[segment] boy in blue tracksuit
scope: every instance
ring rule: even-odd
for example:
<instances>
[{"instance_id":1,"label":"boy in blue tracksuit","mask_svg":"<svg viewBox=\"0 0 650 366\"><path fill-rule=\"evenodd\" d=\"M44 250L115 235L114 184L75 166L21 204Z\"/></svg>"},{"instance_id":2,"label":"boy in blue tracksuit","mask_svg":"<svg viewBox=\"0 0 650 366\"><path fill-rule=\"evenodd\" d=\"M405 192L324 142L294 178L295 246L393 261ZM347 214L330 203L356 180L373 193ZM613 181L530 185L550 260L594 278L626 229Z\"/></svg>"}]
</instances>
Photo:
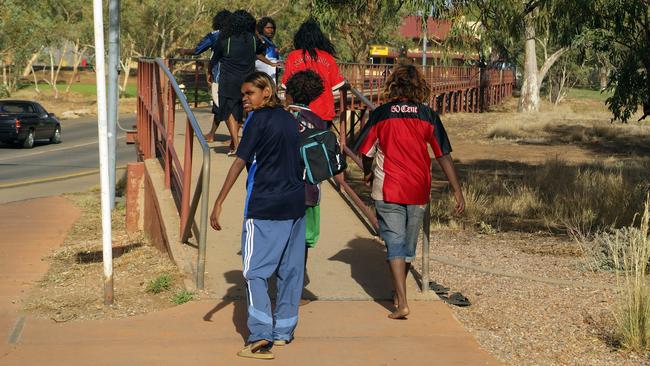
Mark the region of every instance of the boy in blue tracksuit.
<instances>
[{"instance_id":1,"label":"boy in blue tracksuit","mask_svg":"<svg viewBox=\"0 0 650 366\"><path fill-rule=\"evenodd\" d=\"M247 323L250 333L246 347L237 353L240 357L270 359L274 357L270 350L271 345L284 345L291 341L298 319L298 307L303 285L305 249L305 192L298 147L299 135L293 115L283 109L275 90L275 84L265 72L254 72L245 79L241 87L243 107L249 114L235 158L215 203L211 218L211 227L220 231L219 218L224 200L244 167L248 170L247 189L242 236L243 275L247 285L248 319ZM268 279L277 272L277 290L275 312L271 313L271 304L268 294Z\"/></svg>"}]
</instances>

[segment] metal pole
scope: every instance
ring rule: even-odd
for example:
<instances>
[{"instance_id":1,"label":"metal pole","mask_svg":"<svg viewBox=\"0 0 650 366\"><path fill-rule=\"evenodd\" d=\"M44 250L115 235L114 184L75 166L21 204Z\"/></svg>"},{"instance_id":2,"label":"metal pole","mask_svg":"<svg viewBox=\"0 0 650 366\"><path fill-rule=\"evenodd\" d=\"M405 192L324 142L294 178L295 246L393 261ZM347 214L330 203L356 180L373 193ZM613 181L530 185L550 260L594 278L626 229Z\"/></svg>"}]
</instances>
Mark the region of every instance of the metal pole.
<instances>
[{"instance_id":1,"label":"metal pole","mask_svg":"<svg viewBox=\"0 0 650 366\"><path fill-rule=\"evenodd\" d=\"M431 213L430 205L431 203L431 194L429 191L429 198L426 206L424 215L423 220L423 235L422 258L422 284L421 291L426 293L430 290L429 287L430 278L429 271L430 243L430 235Z\"/></svg>"},{"instance_id":2,"label":"metal pole","mask_svg":"<svg viewBox=\"0 0 650 366\"><path fill-rule=\"evenodd\" d=\"M104 284L104 304L109 305L113 303L113 279L112 256L111 219L111 209L109 189L108 157L106 89L106 75L104 53L103 17L102 0L93 0L93 8L95 47L96 77L97 95L99 160L100 168L102 224L102 229Z\"/></svg>"},{"instance_id":3,"label":"metal pole","mask_svg":"<svg viewBox=\"0 0 650 366\"><path fill-rule=\"evenodd\" d=\"M422 56L422 62L423 72L425 72L427 62L426 57L427 48L428 36L428 23L428 19L427 15L423 11L422 15L423 23L423 36L422 40L423 42L422 51L423 49Z\"/></svg>"},{"instance_id":4,"label":"metal pole","mask_svg":"<svg viewBox=\"0 0 650 366\"><path fill-rule=\"evenodd\" d=\"M107 98L108 108L107 112L108 120L108 146L109 172L110 204L111 210L115 208L116 168L116 130L118 114L118 103L119 61L119 33L120 11L120 0L109 0L108 56L108 85Z\"/></svg>"},{"instance_id":5,"label":"metal pole","mask_svg":"<svg viewBox=\"0 0 650 366\"><path fill-rule=\"evenodd\" d=\"M206 258L206 241L208 221L209 197L210 162L210 154L209 150L203 150L203 164L201 176L202 180L201 188L202 192L201 203L201 217L199 231L199 248L197 268L197 289L204 289L205 264Z\"/></svg>"}]
</instances>

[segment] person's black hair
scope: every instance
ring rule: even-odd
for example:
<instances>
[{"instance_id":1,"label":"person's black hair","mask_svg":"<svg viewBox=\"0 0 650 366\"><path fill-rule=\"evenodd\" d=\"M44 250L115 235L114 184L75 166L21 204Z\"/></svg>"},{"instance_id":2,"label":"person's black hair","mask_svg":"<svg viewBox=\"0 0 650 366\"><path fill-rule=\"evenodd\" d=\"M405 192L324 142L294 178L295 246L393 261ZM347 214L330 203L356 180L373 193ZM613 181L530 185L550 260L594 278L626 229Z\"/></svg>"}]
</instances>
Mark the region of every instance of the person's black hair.
<instances>
[{"instance_id":1,"label":"person's black hair","mask_svg":"<svg viewBox=\"0 0 650 366\"><path fill-rule=\"evenodd\" d=\"M220 11L213 17L212 22L212 26L213 30L223 30L228 19L232 14L229 10L224 9Z\"/></svg>"},{"instance_id":2,"label":"person's black hair","mask_svg":"<svg viewBox=\"0 0 650 366\"><path fill-rule=\"evenodd\" d=\"M275 21L270 17L262 17L257 23L257 27L256 29L258 34L263 35L264 35L264 30L265 26L269 23L273 25L274 29L277 29Z\"/></svg>"},{"instance_id":3,"label":"person's black hair","mask_svg":"<svg viewBox=\"0 0 650 366\"><path fill-rule=\"evenodd\" d=\"M234 11L231 16L227 20L223 30L222 30L224 38L222 39L226 39L230 37L241 35L248 32L253 33L255 30L255 26L256 22L254 17L248 12L242 9Z\"/></svg>"},{"instance_id":4,"label":"person's black hair","mask_svg":"<svg viewBox=\"0 0 650 366\"><path fill-rule=\"evenodd\" d=\"M313 19L309 19L301 24L293 39L294 47L297 51L299 49L303 51L303 58L306 52L313 58L317 57L316 49L326 52L333 56L336 56L336 52L332 43L326 38L317 22Z\"/></svg>"},{"instance_id":5,"label":"person's black hair","mask_svg":"<svg viewBox=\"0 0 650 366\"><path fill-rule=\"evenodd\" d=\"M286 83L286 94L290 96L295 103L307 105L320 96L324 92L323 80L317 73L312 70L304 70L299 72L298 72L291 76Z\"/></svg>"}]
</instances>

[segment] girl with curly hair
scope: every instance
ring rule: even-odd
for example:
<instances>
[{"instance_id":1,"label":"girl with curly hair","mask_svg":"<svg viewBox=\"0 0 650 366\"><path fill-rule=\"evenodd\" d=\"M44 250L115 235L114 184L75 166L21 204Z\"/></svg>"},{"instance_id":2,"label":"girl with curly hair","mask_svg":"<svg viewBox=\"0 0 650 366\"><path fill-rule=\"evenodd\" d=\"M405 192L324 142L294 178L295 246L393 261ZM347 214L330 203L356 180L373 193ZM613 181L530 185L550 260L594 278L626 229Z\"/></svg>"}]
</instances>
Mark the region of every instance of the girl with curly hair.
<instances>
[{"instance_id":1,"label":"girl with curly hair","mask_svg":"<svg viewBox=\"0 0 650 366\"><path fill-rule=\"evenodd\" d=\"M452 150L445 130L437 113L422 103L429 98L430 89L419 68L411 64L399 64L387 79L383 94L386 102L371 112L368 122L361 131L356 148L363 155L364 181L372 187L371 196L374 200L381 236L387 248L387 258L395 292L395 311L387 316L392 319L404 318L410 313L406 295L406 278L412 261L415 257L417 239L426 206L430 198L431 174L431 160L427 144L431 147L434 156L449 181L456 202L455 214L464 212L464 199L453 162L450 154Z\"/></svg>"}]
</instances>

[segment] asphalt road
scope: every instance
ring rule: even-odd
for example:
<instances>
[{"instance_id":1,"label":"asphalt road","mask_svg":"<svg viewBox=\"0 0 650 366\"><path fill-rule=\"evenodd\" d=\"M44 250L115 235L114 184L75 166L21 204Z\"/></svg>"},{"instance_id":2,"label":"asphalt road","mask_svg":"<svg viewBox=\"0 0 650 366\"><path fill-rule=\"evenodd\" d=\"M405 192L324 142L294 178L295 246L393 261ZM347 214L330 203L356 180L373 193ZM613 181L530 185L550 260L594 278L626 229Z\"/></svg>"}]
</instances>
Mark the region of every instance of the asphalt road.
<instances>
[{"instance_id":1,"label":"asphalt road","mask_svg":"<svg viewBox=\"0 0 650 366\"><path fill-rule=\"evenodd\" d=\"M97 123L96 116L71 120L62 120L62 143L53 145L43 141L38 141L33 149L23 149L12 146L0 144L0 204L24 199L82 191L86 190L99 185L99 156ZM117 168L136 160L134 145L126 145L126 133L118 129L117 138ZM135 115L120 115L120 124L127 129L135 123ZM118 176L123 173L124 169L119 169Z\"/></svg>"}]
</instances>

